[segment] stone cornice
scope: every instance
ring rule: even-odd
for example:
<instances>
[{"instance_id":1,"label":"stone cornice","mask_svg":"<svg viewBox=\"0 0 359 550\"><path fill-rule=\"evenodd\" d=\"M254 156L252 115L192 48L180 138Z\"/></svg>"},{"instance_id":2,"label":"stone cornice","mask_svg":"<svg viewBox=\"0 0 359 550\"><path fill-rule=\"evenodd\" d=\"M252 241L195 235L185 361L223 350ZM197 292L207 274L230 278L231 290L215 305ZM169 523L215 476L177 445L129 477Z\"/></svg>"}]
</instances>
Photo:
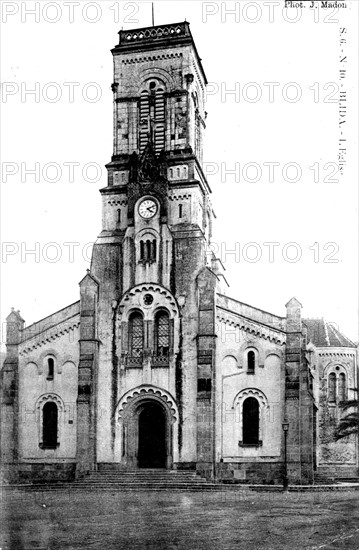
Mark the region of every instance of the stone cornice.
<instances>
[{"instance_id":1,"label":"stone cornice","mask_svg":"<svg viewBox=\"0 0 359 550\"><path fill-rule=\"evenodd\" d=\"M217 306L217 313L216 317L219 321L242 330L251 335L268 340L278 345L286 345L286 333L277 329L253 320L243 317Z\"/></svg>"},{"instance_id":2,"label":"stone cornice","mask_svg":"<svg viewBox=\"0 0 359 550\"><path fill-rule=\"evenodd\" d=\"M60 323L59 324L44 331L39 334L35 334L20 345L19 353L21 356L26 355L36 349L53 342L60 338L64 335L74 331L80 326L80 322L79 315L76 315L73 319L69 319Z\"/></svg>"},{"instance_id":3,"label":"stone cornice","mask_svg":"<svg viewBox=\"0 0 359 550\"><path fill-rule=\"evenodd\" d=\"M355 358L357 354L355 349L348 350L351 348L344 348L339 351L340 350L334 350L329 348L329 349L324 351L323 349L320 350L319 351L317 347L317 352L320 357L353 357Z\"/></svg>"}]
</instances>

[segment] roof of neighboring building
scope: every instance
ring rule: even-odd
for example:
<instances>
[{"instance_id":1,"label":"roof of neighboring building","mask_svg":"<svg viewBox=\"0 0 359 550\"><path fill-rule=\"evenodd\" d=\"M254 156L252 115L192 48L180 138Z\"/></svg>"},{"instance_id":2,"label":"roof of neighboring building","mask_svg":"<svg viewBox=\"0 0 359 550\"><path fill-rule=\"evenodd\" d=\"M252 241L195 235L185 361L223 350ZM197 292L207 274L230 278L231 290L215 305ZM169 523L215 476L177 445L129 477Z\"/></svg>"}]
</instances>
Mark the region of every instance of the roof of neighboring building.
<instances>
[{"instance_id":1,"label":"roof of neighboring building","mask_svg":"<svg viewBox=\"0 0 359 550\"><path fill-rule=\"evenodd\" d=\"M320 317L319 319L303 319L304 324L308 330L308 341L310 340L315 346L320 347L358 347L353 342L343 335L333 323L329 323Z\"/></svg>"}]
</instances>

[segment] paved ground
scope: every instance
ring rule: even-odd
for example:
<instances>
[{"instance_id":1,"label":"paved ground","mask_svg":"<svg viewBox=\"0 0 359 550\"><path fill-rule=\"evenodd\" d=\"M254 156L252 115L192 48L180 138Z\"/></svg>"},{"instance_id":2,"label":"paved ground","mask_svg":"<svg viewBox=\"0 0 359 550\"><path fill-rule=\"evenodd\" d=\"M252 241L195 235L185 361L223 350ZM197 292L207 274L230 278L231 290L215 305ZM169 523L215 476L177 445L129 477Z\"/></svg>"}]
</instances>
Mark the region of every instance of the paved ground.
<instances>
[{"instance_id":1,"label":"paved ground","mask_svg":"<svg viewBox=\"0 0 359 550\"><path fill-rule=\"evenodd\" d=\"M359 492L302 494L298 493L281 494L240 492L196 493L120 493L112 491L92 493L82 492L21 493L14 491L2 497L2 503L0 550L56 549L99 549L104 550L139 549L234 550L303 550L359 550Z\"/></svg>"}]
</instances>

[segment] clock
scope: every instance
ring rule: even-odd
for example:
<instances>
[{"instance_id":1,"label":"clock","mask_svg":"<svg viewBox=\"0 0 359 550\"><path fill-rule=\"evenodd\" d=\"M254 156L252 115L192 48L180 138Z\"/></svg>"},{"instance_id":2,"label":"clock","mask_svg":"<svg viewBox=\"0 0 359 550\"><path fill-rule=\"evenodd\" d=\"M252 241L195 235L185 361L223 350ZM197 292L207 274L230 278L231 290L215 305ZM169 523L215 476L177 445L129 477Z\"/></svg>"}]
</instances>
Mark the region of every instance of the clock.
<instances>
[{"instance_id":1,"label":"clock","mask_svg":"<svg viewBox=\"0 0 359 550\"><path fill-rule=\"evenodd\" d=\"M144 199L140 204L138 210L141 217L145 219L149 219L155 216L157 212L158 206L157 208L157 203L152 199Z\"/></svg>"}]
</instances>

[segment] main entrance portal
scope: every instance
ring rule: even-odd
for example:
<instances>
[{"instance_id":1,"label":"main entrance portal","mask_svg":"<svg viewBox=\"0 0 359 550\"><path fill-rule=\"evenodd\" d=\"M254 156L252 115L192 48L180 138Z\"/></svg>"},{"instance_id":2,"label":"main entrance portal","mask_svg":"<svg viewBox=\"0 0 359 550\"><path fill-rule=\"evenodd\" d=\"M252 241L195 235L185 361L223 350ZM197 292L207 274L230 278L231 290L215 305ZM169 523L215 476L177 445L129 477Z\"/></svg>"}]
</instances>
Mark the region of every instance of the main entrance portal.
<instances>
[{"instance_id":1,"label":"main entrance portal","mask_svg":"<svg viewBox=\"0 0 359 550\"><path fill-rule=\"evenodd\" d=\"M138 418L138 466L141 468L166 468L166 420L165 413L160 405L156 403L147 403L140 412Z\"/></svg>"}]
</instances>

